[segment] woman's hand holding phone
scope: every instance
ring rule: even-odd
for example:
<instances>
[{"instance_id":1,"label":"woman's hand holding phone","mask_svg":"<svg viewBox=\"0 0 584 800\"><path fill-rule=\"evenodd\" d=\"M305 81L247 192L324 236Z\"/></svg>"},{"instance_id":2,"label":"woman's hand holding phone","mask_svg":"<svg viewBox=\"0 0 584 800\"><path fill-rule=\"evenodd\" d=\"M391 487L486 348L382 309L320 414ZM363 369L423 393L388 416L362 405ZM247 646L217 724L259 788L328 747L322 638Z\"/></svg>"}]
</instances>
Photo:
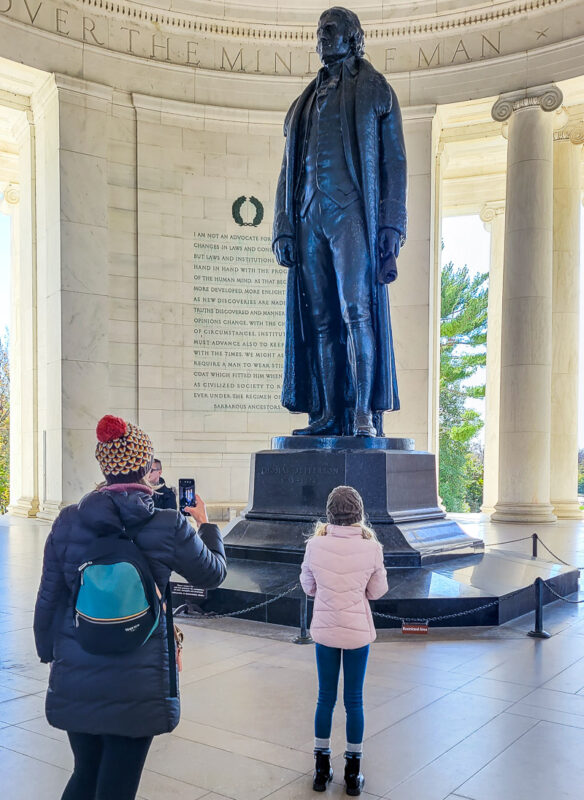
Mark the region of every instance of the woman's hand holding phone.
<instances>
[{"instance_id":1,"label":"woman's hand holding phone","mask_svg":"<svg viewBox=\"0 0 584 800\"><path fill-rule=\"evenodd\" d=\"M188 513L194 520L197 528L202 524L209 522L205 504L199 495L195 494L196 506L185 506L184 511Z\"/></svg>"}]
</instances>

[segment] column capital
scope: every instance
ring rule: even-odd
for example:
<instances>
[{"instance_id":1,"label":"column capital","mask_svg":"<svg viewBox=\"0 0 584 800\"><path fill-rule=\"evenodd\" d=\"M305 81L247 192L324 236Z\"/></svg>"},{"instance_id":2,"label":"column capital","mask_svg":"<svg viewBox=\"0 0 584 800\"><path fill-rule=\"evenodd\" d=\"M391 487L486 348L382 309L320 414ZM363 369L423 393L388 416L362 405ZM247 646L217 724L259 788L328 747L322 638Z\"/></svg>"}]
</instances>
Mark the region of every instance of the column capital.
<instances>
[{"instance_id":1,"label":"column capital","mask_svg":"<svg viewBox=\"0 0 584 800\"><path fill-rule=\"evenodd\" d=\"M495 121L504 122L516 111L523 108L538 106L544 111L548 112L555 111L561 104L563 100L563 93L554 83L501 94L491 109L491 115Z\"/></svg>"},{"instance_id":2,"label":"column capital","mask_svg":"<svg viewBox=\"0 0 584 800\"><path fill-rule=\"evenodd\" d=\"M498 216L505 213L505 200L499 200L497 201L491 201L484 204L479 213L480 219L486 226L492 222Z\"/></svg>"},{"instance_id":3,"label":"column capital","mask_svg":"<svg viewBox=\"0 0 584 800\"><path fill-rule=\"evenodd\" d=\"M553 133L554 141L569 141L574 145L580 145L584 144L584 121L580 120L570 120L568 123L558 130Z\"/></svg>"}]
</instances>

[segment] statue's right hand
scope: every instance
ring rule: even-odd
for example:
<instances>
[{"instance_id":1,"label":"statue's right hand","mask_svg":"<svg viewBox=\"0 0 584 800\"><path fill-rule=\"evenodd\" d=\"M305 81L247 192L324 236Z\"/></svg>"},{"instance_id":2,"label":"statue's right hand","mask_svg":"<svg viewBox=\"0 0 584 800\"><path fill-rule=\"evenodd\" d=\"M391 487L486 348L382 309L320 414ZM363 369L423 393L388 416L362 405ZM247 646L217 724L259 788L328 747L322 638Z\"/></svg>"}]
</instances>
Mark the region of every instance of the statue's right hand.
<instances>
[{"instance_id":1,"label":"statue's right hand","mask_svg":"<svg viewBox=\"0 0 584 800\"><path fill-rule=\"evenodd\" d=\"M289 268L294 266L296 263L296 249L294 239L286 236L277 240L274 245L274 254L279 265Z\"/></svg>"}]
</instances>

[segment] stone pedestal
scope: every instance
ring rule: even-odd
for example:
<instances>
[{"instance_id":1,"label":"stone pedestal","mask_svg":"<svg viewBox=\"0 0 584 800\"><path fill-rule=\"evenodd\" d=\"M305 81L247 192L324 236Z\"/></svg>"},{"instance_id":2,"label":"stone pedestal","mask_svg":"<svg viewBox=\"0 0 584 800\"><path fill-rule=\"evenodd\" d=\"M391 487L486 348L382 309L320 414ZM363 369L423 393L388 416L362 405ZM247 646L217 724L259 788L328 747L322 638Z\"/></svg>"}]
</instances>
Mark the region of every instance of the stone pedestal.
<instances>
[{"instance_id":1,"label":"stone pedestal","mask_svg":"<svg viewBox=\"0 0 584 800\"><path fill-rule=\"evenodd\" d=\"M577 589L578 570L497 548L484 553L482 540L467 536L455 522L449 521L437 503L435 460L432 454L413 450L411 439L358 438L278 437L272 440L272 449L256 453L252 460L250 500L243 514L224 531L224 542L230 565L226 580L219 588L202 593L178 577L171 586L175 605L185 605L188 613L212 612L283 625L298 625L304 594L298 583L299 565L316 521L323 520L327 495L337 484L351 484L362 494L369 521L383 544L385 564L391 568L388 594L372 603L372 611L394 617L375 617L377 627L397 627L400 618L430 619L432 626L498 625L533 609L533 581L539 577L564 596ZM309 597L308 622L313 605Z\"/></svg>"},{"instance_id":2,"label":"stone pedestal","mask_svg":"<svg viewBox=\"0 0 584 800\"><path fill-rule=\"evenodd\" d=\"M351 485L362 495L369 522L375 530L383 546L386 566L413 566L482 549L482 541L471 538L454 522L448 519L438 504L434 454L413 450L413 440L357 437L277 437L272 440L273 449L259 452L252 455L249 503L243 514L225 530L225 544L229 556L277 562L301 563L304 552L306 539L312 532L317 521L323 520L328 494L338 485Z\"/></svg>"}]
</instances>

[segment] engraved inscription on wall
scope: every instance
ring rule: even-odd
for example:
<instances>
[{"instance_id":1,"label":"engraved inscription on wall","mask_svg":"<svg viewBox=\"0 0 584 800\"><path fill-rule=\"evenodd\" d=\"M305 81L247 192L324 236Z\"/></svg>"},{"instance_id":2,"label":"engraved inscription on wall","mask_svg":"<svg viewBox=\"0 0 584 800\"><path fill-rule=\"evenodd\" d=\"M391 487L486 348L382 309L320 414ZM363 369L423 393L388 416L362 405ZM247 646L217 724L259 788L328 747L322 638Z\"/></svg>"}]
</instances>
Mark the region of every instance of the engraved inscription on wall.
<instances>
[{"instance_id":1,"label":"engraved inscription on wall","mask_svg":"<svg viewBox=\"0 0 584 800\"><path fill-rule=\"evenodd\" d=\"M312 30L285 30L280 26L258 29L241 23L213 22L177 12L143 8L138 13L132 5L106 0L0 0L0 17L4 16L69 40L158 62L179 64L194 69L215 70L240 74L296 76L315 75L320 65ZM584 34L584 17L575 13L570 16L569 37L566 32L565 11L560 0L537 0L537 4L517 0L503 15L495 7L478 16L470 11L455 8L434 18L417 18L403 24L398 21L366 25L367 55L376 68L389 75L481 61L543 47ZM546 6L545 26L537 20ZM571 5L577 7L577 0L572 0Z\"/></svg>"},{"instance_id":2,"label":"engraved inscription on wall","mask_svg":"<svg viewBox=\"0 0 584 800\"><path fill-rule=\"evenodd\" d=\"M193 243L194 330L193 345L194 410L267 412L281 410L280 399L284 343L286 271L278 267L272 254L270 237L256 233L221 233L197 231Z\"/></svg>"}]
</instances>

